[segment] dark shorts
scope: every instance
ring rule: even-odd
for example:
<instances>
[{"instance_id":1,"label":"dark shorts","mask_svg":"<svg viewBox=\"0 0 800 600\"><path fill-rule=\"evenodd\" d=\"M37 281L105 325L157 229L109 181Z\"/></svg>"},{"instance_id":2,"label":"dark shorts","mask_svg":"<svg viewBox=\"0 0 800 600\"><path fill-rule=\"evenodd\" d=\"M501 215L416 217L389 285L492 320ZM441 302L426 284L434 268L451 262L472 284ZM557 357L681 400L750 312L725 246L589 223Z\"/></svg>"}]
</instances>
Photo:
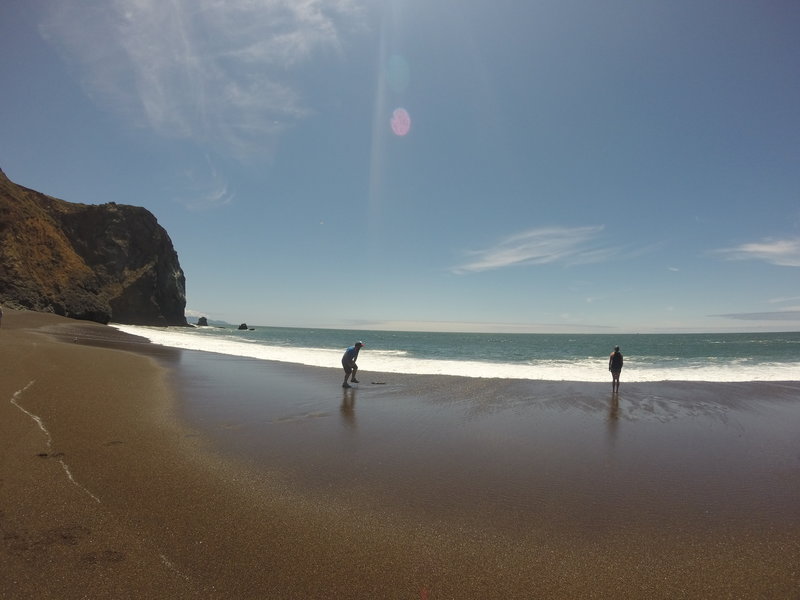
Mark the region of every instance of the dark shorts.
<instances>
[{"instance_id":1,"label":"dark shorts","mask_svg":"<svg viewBox=\"0 0 800 600\"><path fill-rule=\"evenodd\" d=\"M611 369L611 372L614 377L619 377L621 372L621 368L619 369Z\"/></svg>"},{"instance_id":2,"label":"dark shorts","mask_svg":"<svg viewBox=\"0 0 800 600\"><path fill-rule=\"evenodd\" d=\"M350 374L353 370L353 366L352 366L349 364L342 363L343 368L346 374Z\"/></svg>"}]
</instances>

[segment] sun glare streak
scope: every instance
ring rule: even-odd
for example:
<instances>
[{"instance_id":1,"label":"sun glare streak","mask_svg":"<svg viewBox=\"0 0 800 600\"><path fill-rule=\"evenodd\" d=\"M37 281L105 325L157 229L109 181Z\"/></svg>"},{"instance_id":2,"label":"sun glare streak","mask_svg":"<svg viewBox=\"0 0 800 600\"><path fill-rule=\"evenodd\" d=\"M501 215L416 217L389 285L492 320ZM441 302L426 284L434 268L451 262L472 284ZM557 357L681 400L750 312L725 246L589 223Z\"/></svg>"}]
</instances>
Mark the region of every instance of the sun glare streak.
<instances>
[{"instance_id":1,"label":"sun glare streak","mask_svg":"<svg viewBox=\"0 0 800 600\"><path fill-rule=\"evenodd\" d=\"M411 120L407 111L398 107L401 95L405 92L410 80L410 68L406 59L392 49L397 27L399 9L394 2L387 2L383 6L378 42L378 53L376 67L376 89L372 125L372 132L370 160L369 197L369 230L373 236L379 236L380 215L384 199L383 178L386 168L386 153L387 145L393 136L402 137L410 131ZM397 108L390 115L392 104ZM379 244L376 238L373 243Z\"/></svg>"},{"instance_id":2,"label":"sun glare streak","mask_svg":"<svg viewBox=\"0 0 800 600\"><path fill-rule=\"evenodd\" d=\"M387 52L386 30L388 17L384 15L381 23L380 30L377 67L376 72L376 83L375 103L373 113L371 146L370 155L369 192L368 200L370 225L369 232L374 232L379 213L382 182L384 129L381 125L386 104L385 70L381 67L385 63Z\"/></svg>"},{"instance_id":3,"label":"sun glare streak","mask_svg":"<svg viewBox=\"0 0 800 600\"><path fill-rule=\"evenodd\" d=\"M410 78L410 69L408 61L402 56L398 54L394 54L389 58L386 70L386 80L387 84L392 91L399 93L405 92L409 84Z\"/></svg>"}]
</instances>

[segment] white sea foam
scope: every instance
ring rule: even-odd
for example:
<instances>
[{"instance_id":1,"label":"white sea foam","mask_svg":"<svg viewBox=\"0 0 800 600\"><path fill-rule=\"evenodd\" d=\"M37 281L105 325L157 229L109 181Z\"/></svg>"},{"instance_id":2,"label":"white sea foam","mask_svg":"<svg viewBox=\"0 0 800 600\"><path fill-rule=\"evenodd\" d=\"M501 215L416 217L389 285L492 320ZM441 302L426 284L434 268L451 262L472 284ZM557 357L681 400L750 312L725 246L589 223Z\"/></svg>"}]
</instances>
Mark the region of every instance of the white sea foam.
<instances>
[{"instance_id":1,"label":"white sea foam","mask_svg":"<svg viewBox=\"0 0 800 600\"><path fill-rule=\"evenodd\" d=\"M360 356L359 365L363 371L464 376L470 377L566 381L605 382L611 380L607 368L607 358L587 358L571 360L542 360L527 364L464 360L426 359L411 357L404 351L386 350L374 350L366 348ZM253 340L213 335L200 335L192 331L124 325L112 325L121 331L147 338L153 343L165 346L220 354L322 367L339 368L342 349L310 348L267 344ZM758 381L795 381L800 370L800 362L784 363L752 364L743 359L690 361L675 359L663 361L649 357L638 360L629 359L623 372L623 379L628 382L681 381L737 382Z\"/></svg>"}]
</instances>

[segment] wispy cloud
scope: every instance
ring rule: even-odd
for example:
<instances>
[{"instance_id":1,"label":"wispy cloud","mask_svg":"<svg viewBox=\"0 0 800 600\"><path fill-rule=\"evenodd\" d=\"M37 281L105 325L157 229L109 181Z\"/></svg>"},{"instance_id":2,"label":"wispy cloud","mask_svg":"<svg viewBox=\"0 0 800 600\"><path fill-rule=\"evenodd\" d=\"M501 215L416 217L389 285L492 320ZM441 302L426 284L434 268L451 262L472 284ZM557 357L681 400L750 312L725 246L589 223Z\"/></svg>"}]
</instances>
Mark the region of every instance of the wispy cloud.
<instances>
[{"instance_id":1,"label":"wispy cloud","mask_svg":"<svg viewBox=\"0 0 800 600\"><path fill-rule=\"evenodd\" d=\"M490 270L516 266L542 265L552 263L559 263L570 265L593 263L605 261L616 254L616 250L598 243L597 238L603 230L604 226L588 226L573 228L543 228L530 230L507 237L494 246L483 250L470 251L471 260L452 269L457 274Z\"/></svg>"},{"instance_id":2,"label":"wispy cloud","mask_svg":"<svg viewBox=\"0 0 800 600\"><path fill-rule=\"evenodd\" d=\"M210 157L206 155L204 163L186 169L175 177L176 190L170 190L175 200L190 210L202 210L218 208L234 201L235 193L231 190L226 178L216 167Z\"/></svg>"},{"instance_id":3,"label":"wispy cloud","mask_svg":"<svg viewBox=\"0 0 800 600\"><path fill-rule=\"evenodd\" d=\"M710 316L729 318L739 320L770 321L800 321L800 310L787 310L785 311L759 312L755 313L739 313L712 315Z\"/></svg>"},{"instance_id":4,"label":"wispy cloud","mask_svg":"<svg viewBox=\"0 0 800 600\"><path fill-rule=\"evenodd\" d=\"M42 32L80 72L87 93L100 105L160 135L225 145L225 149L246 157L251 152L269 153L279 133L311 112L293 78L293 71L316 57L342 51L341 30L354 27L361 15L358 0L170 0L109 0L103 3L50 1Z\"/></svg>"},{"instance_id":5,"label":"wispy cloud","mask_svg":"<svg viewBox=\"0 0 800 600\"><path fill-rule=\"evenodd\" d=\"M748 243L735 247L716 250L715 253L729 260L759 260L779 266L800 267L800 238L791 238L787 239L768 239L760 242Z\"/></svg>"},{"instance_id":6,"label":"wispy cloud","mask_svg":"<svg viewBox=\"0 0 800 600\"><path fill-rule=\"evenodd\" d=\"M184 202L187 207L194 210L213 208L226 205L233 201L235 196L229 189L226 182L216 181L216 187L209 187L201 193L194 197Z\"/></svg>"},{"instance_id":7,"label":"wispy cloud","mask_svg":"<svg viewBox=\"0 0 800 600\"><path fill-rule=\"evenodd\" d=\"M585 324L576 322L534 323L485 322L473 321L466 322L450 321L380 321L354 320L346 323L347 327L363 330L396 331L410 331L414 332L425 331L450 332L501 333L554 333L594 331L605 332L612 328L606 325Z\"/></svg>"}]
</instances>

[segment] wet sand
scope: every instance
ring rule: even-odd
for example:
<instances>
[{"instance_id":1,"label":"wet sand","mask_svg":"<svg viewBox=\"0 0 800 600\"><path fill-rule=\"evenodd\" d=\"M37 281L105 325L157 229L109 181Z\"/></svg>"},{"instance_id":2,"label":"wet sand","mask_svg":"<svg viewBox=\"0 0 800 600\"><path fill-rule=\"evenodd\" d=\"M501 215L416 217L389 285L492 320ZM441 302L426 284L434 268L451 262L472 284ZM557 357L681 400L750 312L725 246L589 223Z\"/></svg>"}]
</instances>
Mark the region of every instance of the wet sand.
<instances>
[{"instance_id":1,"label":"wet sand","mask_svg":"<svg viewBox=\"0 0 800 600\"><path fill-rule=\"evenodd\" d=\"M757 384L624 384L614 397L609 385L493 380L369 373L369 352L361 355L361 385L343 391L339 369L320 369L153 347L104 327L44 315L7 311L0 330L0 399L0 520L1 544L0 598L612 598L799 597L800 588L800 382Z\"/></svg>"}]
</instances>

